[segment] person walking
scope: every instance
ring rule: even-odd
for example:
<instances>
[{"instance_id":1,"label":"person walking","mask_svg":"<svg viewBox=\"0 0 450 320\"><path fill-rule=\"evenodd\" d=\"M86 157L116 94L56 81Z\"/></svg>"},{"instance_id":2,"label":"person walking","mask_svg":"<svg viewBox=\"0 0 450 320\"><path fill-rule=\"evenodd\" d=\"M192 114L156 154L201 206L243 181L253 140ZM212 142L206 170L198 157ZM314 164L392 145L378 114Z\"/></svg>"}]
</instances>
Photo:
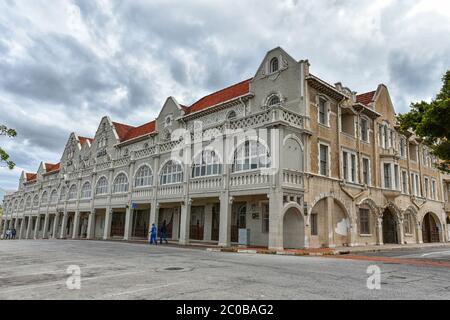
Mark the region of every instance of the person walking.
<instances>
[{"instance_id":1,"label":"person walking","mask_svg":"<svg viewBox=\"0 0 450 320\"><path fill-rule=\"evenodd\" d=\"M16 237L16 230L14 227L11 232L12 239L15 239Z\"/></svg>"},{"instance_id":2,"label":"person walking","mask_svg":"<svg viewBox=\"0 0 450 320\"><path fill-rule=\"evenodd\" d=\"M7 229L5 236L6 234L6 238L7 240L10 239L11 231L10 229Z\"/></svg>"},{"instance_id":3,"label":"person walking","mask_svg":"<svg viewBox=\"0 0 450 320\"><path fill-rule=\"evenodd\" d=\"M153 222L150 232L150 244L154 244L157 245L157 229L155 224Z\"/></svg>"},{"instance_id":4,"label":"person walking","mask_svg":"<svg viewBox=\"0 0 450 320\"><path fill-rule=\"evenodd\" d=\"M162 225L160 229L160 244L162 244L164 239L166 244L168 244L167 235L167 229L166 220L164 220Z\"/></svg>"}]
</instances>

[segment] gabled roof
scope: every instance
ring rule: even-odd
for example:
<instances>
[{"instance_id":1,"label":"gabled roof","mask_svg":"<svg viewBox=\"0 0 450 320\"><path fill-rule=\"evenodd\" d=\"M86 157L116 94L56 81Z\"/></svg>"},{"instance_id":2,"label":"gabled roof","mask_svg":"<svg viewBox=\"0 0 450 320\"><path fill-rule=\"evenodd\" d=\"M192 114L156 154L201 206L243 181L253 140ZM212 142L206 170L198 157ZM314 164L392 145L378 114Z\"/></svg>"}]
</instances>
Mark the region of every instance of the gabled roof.
<instances>
[{"instance_id":1,"label":"gabled roof","mask_svg":"<svg viewBox=\"0 0 450 320\"><path fill-rule=\"evenodd\" d=\"M27 173L25 174L26 180L26 182L28 182L36 180L37 176L37 174L35 173Z\"/></svg>"},{"instance_id":2,"label":"gabled roof","mask_svg":"<svg viewBox=\"0 0 450 320\"><path fill-rule=\"evenodd\" d=\"M253 79L248 79L220 90L206 96L202 98L193 104L185 110L187 114L197 112L208 108L227 101L234 99L249 93L250 91L250 81Z\"/></svg>"},{"instance_id":3,"label":"gabled roof","mask_svg":"<svg viewBox=\"0 0 450 320\"><path fill-rule=\"evenodd\" d=\"M55 164L45 163L46 173L55 172L56 172L60 170L60 163Z\"/></svg>"},{"instance_id":4,"label":"gabled roof","mask_svg":"<svg viewBox=\"0 0 450 320\"><path fill-rule=\"evenodd\" d=\"M364 93L356 96L356 102L359 103L363 103L361 104L367 105L369 104L373 101L376 91L372 91L370 92Z\"/></svg>"},{"instance_id":5,"label":"gabled roof","mask_svg":"<svg viewBox=\"0 0 450 320\"><path fill-rule=\"evenodd\" d=\"M138 127L136 127L128 131L129 132L125 135L123 141L121 138L121 142L129 140L146 135L151 133L155 131L155 129L156 121L154 120Z\"/></svg>"},{"instance_id":6,"label":"gabled roof","mask_svg":"<svg viewBox=\"0 0 450 320\"><path fill-rule=\"evenodd\" d=\"M93 140L92 138L88 138L79 136L79 138L78 136L81 145L82 145L87 141L89 141L90 144L92 144Z\"/></svg>"},{"instance_id":7,"label":"gabled roof","mask_svg":"<svg viewBox=\"0 0 450 320\"><path fill-rule=\"evenodd\" d=\"M116 122L112 122L119 137L120 142L122 142L126 140L126 137L131 130L134 129L135 129L135 127L128 125Z\"/></svg>"}]
</instances>

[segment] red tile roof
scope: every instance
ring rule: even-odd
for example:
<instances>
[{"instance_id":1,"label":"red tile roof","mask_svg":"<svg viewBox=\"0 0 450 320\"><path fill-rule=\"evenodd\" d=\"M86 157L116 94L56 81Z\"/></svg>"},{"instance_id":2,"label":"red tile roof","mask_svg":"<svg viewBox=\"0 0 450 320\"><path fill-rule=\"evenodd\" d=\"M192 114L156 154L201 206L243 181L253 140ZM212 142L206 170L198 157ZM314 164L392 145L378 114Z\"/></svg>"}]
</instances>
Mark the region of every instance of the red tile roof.
<instances>
[{"instance_id":1,"label":"red tile roof","mask_svg":"<svg viewBox=\"0 0 450 320\"><path fill-rule=\"evenodd\" d=\"M187 113L192 113L197 112L216 105L233 99L244 95L250 92L250 81L253 79L248 79L233 85L226 88L213 93L202 98L190 106Z\"/></svg>"},{"instance_id":2,"label":"red tile roof","mask_svg":"<svg viewBox=\"0 0 450 320\"><path fill-rule=\"evenodd\" d=\"M356 96L356 102L361 103L365 105L367 105L373 101L374 96L376 92L377 91L372 91L370 92L364 93Z\"/></svg>"},{"instance_id":3,"label":"red tile roof","mask_svg":"<svg viewBox=\"0 0 450 320\"><path fill-rule=\"evenodd\" d=\"M46 171L47 173L50 172L55 172L60 170L60 163L54 164L46 163L45 166L46 167Z\"/></svg>"},{"instance_id":4,"label":"red tile roof","mask_svg":"<svg viewBox=\"0 0 450 320\"><path fill-rule=\"evenodd\" d=\"M37 176L37 174L35 173L26 173L26 182L28 182L36 180Z\"/></svg>"},{"instance_id":5,"label":"red tile roof","mask_svg":"<svg viewBox=\"0 0 450 320\"><path fill-rule=\"evenodd\" d=\"M125 141L126 137L131 130L134 129L135 129L135 127L120 123L114 122L113 123L113 124L117 133L119 137L120 142L121 142Z\"/></svg>"},{"instance_id":6,"label":"red tile roof","mask_svg":"<svg viewBox=\"0 0 450 320\"><path fill-rule=\"evenodd\" d=\"M79 140L81 145L82 145L87 141L89 141L92 145L93 140L92 138L88 138L79 136Z\"/></svg>"},{"instance_id":7,"label":"red tile roof","mask_svg":"<svg viewBox=\"0 0 450 320\"><path fill-rule=\"evenodd\" d=\"M155 119L152 121L138 127L136 127L128 131L128 132L124 137L123 141L126 141L149 134L155 131L156 123Z\"/></svg>"}]
</instances>

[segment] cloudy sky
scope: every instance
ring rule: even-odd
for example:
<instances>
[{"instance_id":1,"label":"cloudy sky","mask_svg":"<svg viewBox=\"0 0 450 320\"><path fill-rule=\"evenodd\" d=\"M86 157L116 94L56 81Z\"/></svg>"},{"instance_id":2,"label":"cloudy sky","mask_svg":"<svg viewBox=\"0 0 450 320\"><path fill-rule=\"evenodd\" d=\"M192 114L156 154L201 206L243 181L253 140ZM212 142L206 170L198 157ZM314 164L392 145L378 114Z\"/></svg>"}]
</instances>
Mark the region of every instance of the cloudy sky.
<instances>
[{"instance_id":1,"label":"cloudy sky","mask_svg":"<svg viewBox=\"0 0 450 320\"><path fill-rule=\"evenodd\" d=\"M319 1L287 0L283 1L255 0L177 0L116 1L70 0L0 0L0 122L18 130L19 136L14 139L0 138L0 145L6 149L17 164L15 171L0 168L0 188L15 190L21 170L35 172L41 161L58 162L67 138L72 131L89 137L93 135L102 116L107 115L116 121L137 125L155 118L167 96L175 96L180 103L190 104L203 95L220 88L253 76L266 51L280 45L296 59L309 59L313 73L332 83L341 81L355 91L363 92L375 89L378 83L387 83L398 112L407 111L410 102L430 98L440 89L440 77L450 66L450 2L446 0L379 0L327 0Z\"/></svg>"}]
</instances>

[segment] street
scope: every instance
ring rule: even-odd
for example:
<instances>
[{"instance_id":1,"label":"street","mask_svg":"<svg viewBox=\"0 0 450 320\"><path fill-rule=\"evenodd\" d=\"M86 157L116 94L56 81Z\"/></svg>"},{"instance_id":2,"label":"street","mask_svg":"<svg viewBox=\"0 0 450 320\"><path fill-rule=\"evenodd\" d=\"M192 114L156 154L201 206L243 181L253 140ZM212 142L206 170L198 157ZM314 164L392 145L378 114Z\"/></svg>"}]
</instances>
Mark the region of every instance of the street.
<instances>
[{"instance_id":1,"label":"street","mask_svg":"<svg viewBox=\"0 0 450 320\"><path fill-rule=\"evenodd\" d=\"M435 299L450 299L450 249L442 248L438 249L408 250L334 257L306 257L209 252L203 249L198 249L119 242L62 240L17 240L13 241L0 241L0 299L221 299ZM381 269L381 289L369 290L367 286L368 267L375 265ZM76 269L80 271L78 283L72 276L78 276ZM77 283L81 284L79 289L75 288Z\"/></svg>"}]
</instances>

